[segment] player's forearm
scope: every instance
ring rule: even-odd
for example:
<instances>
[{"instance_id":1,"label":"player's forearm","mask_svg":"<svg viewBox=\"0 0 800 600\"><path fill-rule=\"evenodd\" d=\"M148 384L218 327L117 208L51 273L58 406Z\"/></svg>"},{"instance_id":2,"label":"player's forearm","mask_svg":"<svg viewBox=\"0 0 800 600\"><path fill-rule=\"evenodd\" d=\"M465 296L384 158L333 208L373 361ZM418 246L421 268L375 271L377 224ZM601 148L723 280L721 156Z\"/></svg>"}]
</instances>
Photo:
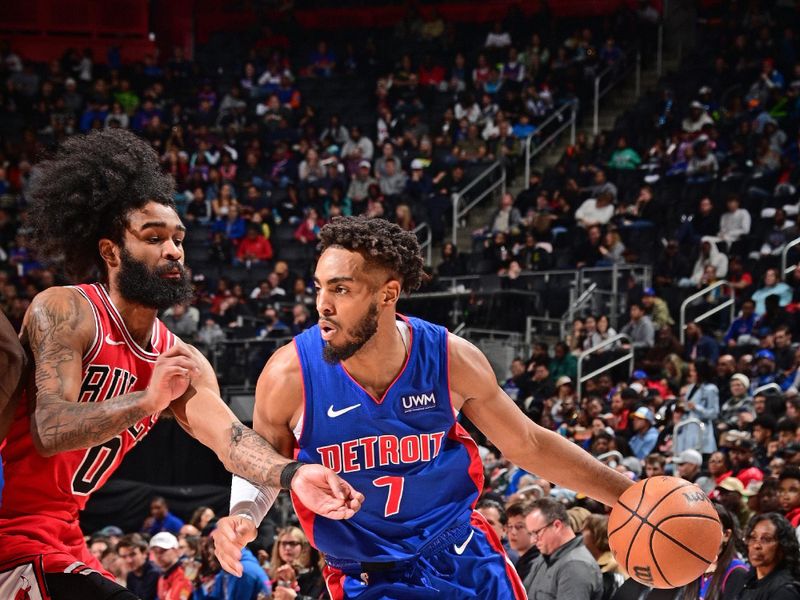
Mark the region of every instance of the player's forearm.
<instances>
[{"instance_id":1,"label":"player's forearm","mask_svg":"<svg viewBox=\"0 0 800 600\"><path fill-rule=\"evenodd\" d=\"M561 486L584 494L612 507L619 497L632 483L627 477L603 464L581 448L555 433L537 426L534 435L535 452L527 455L518 462L514 458L508 457L521 467Z\"/></svg>"},{"instance_id":2,"label":"player's forearm","mask_svg":"<svg viewBox=\"0 0 800 600\"><path fill-rule=\"evenodd\" d=\"M194 391L190 398L172 405L173 411L189 433L199 441L214 451L228 471L260 486L280 487L280 475L284 467L292 461L282 455L266 440L253 430L243 425L213 390L203 387Z\"/></svg>"},{"instance_id":3,"label":"player's forearm","mask_svg":"<svg viewBox=\"0 0 800 600\"><path fill-rule=\"evenodd\" d=\"M59 452L91 447L102 444L135 424L150 414L145 401L145 391L139 391L115 397L102 402L71 402L61 399L43 398L40 393L37 397L37 404L32 421L32 435L38 451L47 457Z\"/></svg>"},{"instance_id":4,"label":"player's forearm","mask_svg":"<svg viewBox=\"0 0 800 600\"><path fill-rule=\"evenodd\" d=\"M223 463L229 471L260 486L267 486L277 488L281 486L280 477L282 470L292 461L276 451L274 447L256 432L240 423L238 420L233 420L227 430L229 437L229 443L227 447L227 456Z\"/></svg>"}]
</instances>

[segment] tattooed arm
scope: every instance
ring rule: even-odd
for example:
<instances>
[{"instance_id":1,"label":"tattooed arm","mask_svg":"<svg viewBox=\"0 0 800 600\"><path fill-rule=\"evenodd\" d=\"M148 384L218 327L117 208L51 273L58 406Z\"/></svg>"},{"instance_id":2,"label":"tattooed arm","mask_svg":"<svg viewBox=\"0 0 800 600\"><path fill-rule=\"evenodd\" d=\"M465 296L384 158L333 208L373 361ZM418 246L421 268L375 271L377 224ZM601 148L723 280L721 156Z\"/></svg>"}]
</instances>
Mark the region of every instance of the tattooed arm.
<instances>
[{"instance_id":1,"label":"tattooed arm","mask_svg":"<svg viewBox=\"0 0 800 600\"><path fill-rule=\"evenodd\" d=\"M0 311L0 443L4 438L13 415L13 407L12 398L20 386L23 376L26 360L26 355L20 343L18 336L4 314Z\"/></svg>"},{"instance_id":2,"label":"tattooed arm","mask_svg":"<svg viewBox=\"0 0 800 600\"><path fill-rule=\"evenodd\" d=\"M186 353L176 350L164 353L158 358L148 390L121 395L98 403L78 403L82 374L82 359L85 352L91 345L95 335L94 320L88 303L76 291L62 287L56 287L37 294L24 318L22 339L31 349L35 366L36 404L31 422L32 438L37 449L43 456L50 456L59 452L90 447L104 443L148 415L156 413L168 406L169 402L184 393L189 382L189 376L197 371L197 366Z\"/></svg>"},{"instance_id":3,"label":"tattooed arm","mask_svg":"<svg viewBox=\"0 0 800 600\"><path fill-rule=\"evenodd\" d=\"M245 427L222 400L214 371L207 359L196 348L186 345L200 366L200 375L194 379L186 394L170 406L170 410L184 429L199 441L214 451L227 470L249 480L270 486L280 487L280 474L284 467L292 461L280 453L269 443L250 428Z\"/></svg>"}]
</instances>

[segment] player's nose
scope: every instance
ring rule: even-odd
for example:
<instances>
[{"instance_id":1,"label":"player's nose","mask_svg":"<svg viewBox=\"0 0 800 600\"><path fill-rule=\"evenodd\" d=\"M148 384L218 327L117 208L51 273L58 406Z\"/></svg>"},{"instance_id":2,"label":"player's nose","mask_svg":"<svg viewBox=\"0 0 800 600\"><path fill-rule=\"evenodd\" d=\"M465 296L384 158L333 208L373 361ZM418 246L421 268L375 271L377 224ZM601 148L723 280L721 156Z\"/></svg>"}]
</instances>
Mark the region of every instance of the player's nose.
<instances>
[{"instance_id":1,"label":"player's nose","mask_svg":"<svg viewBox=\"0 0 800 600\"><path fill-rule=\"evenodd\" d=\"M175 261L180 260L183 256L183 251L182 247L172 240L167 240L163 246L162 254L164 258Z\"/></svg>"}]
</instances>

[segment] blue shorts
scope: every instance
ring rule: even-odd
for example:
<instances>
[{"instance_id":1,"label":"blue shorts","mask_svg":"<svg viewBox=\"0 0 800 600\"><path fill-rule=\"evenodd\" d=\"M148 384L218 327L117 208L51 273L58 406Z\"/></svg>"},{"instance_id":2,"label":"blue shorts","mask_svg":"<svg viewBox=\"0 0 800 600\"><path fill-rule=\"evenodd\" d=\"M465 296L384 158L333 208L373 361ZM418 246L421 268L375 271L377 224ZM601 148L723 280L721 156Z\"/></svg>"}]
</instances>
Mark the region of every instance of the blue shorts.
<instances>
[{"instance_id":1,"label":"blue shorts","mask_svg":"<svg viewBox=\"0 0 800 600\"><path fill-rule=\"evenodd\" d=\"M491 600L526 600L527 596L521 581L513 566L507 558L497 535L479 513L474 512L471 522L456 526L446 531L423 548L416 559L393 564L388 567L380 565L363 565L354 562L329 558L325 571L325 579L332 600L414 600L418 599L459 600L469 598Z\"/></svg>"}]
</instances>

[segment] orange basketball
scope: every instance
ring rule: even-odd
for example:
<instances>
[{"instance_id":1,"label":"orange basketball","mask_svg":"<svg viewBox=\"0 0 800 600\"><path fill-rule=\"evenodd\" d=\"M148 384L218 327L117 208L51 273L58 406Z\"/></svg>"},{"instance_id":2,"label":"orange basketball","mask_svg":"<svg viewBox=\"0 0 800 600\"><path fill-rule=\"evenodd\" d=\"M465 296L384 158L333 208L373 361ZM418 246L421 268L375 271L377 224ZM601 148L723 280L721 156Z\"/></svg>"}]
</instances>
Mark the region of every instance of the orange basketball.
<instances>
[{"instance_id":1,"label":"orange basketball","mask_svg":"<svg viewBox=\"0 0 800 600\"><path fill-rule=\"evenodd\" d=\"M611 512L608 525L609 543L615 559L630 576L642 584L657 588L672 588L682 586L698 578L717 557L722 537L722 527L715 509L705 493L697 486L685 480L673 477L661 476L640 481L623 493Z\"/></svg>"}]
</instances>

